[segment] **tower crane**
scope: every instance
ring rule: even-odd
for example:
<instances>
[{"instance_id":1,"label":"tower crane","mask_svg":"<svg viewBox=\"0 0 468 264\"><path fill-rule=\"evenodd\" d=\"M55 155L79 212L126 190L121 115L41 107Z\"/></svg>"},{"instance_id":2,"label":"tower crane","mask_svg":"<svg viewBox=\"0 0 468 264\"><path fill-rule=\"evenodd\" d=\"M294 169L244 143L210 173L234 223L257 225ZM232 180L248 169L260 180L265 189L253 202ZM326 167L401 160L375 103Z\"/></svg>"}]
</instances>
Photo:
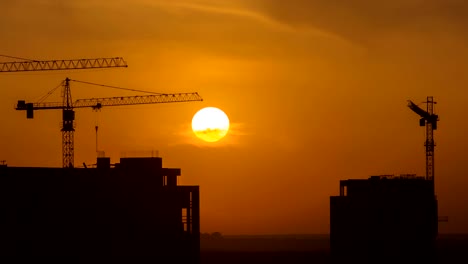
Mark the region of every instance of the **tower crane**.
<instances>
[{"instance_id":1,"label":"tower crane","mask_svg":"<svg viewBox=\"0 0 468 264\"><path fill-rule=\"evenodd\" d=\"M436 104L432 96L428 96L426 102L427 106L427 110L425 111L410 100L408 100L408 107L422 118L419 121L420 126L426 126L426 139L425 143L426 151L426 179L429 180L434 181L434 150L435 144L434 142L433 131L437 129L438 115L434 114L434 104Z\"/></svg>"},{"instance_id":2,"label":"tower crane","mask_svg":"<svg viewBox=\"0 0 468 264\"><path fill-rule=\"evenodd\" d=\"M75 126L74 122L75 116L74 108L85 108L100 109L105 106L115 106L130 105L145 104L168 103L196 101L204 100L196 93L176 93L172 94L158 93L153 93L149 95L142 95L118 97L91 98L87 99L80 99L72 101L70 86L71 81L93 84L92 83L74 80L67 78L62 82L62 102L45 102L27 103L23 100L19 100L15 110L25 110L27 118L34 118L34 110L51 110L55 109L62 110L62 123L61 127L62 135L62 156L64 168L74 168L74 136ZM138 90L115 87L104 85L95 84L93 85L105 86L113 88L136 91L145 92Z\"/></svg>"}]
</instances>

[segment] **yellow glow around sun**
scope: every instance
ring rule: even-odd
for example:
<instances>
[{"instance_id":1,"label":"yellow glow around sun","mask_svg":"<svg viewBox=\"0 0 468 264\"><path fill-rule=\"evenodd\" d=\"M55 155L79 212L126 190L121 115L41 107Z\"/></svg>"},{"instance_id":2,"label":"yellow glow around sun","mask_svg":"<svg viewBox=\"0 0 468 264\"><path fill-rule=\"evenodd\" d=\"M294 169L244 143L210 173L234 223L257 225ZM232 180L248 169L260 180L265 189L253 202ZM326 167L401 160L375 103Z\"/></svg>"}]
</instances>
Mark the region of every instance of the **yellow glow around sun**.
<instances>
[{"instance_id":1,"label":"yellow glow around sun","mask_svg":"<svg viewBox=\"0 0 468 264\"><path fill-rule=\"evenodd\" d=\"M213 107L207 107L200 110L193 116L192 123L192 129L196 136L201 139L208 142L214 142L218 141L226 135L229 129L229 120L226 114L221 110L217 108Z\"/></svg>"}]
</instances>

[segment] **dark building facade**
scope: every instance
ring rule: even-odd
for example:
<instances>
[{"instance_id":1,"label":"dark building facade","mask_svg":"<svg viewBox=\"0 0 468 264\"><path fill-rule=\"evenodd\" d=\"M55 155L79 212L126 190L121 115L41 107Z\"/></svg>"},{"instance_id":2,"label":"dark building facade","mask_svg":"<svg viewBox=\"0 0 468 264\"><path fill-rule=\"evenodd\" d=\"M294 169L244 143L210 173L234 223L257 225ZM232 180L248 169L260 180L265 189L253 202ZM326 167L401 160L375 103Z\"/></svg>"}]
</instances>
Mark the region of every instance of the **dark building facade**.
<instances>
[{"instance_id":1,"label":"dark building facade","mask_svg":"<svg viewBox=\"0 0 468 264\"><path fill-rule=\"evenodd\" d=\"M199 263L200 243L199 186L177 186L177 178L181 173L181 169L163 168L161 158L121 158L119 163L111 166L109 158L99 158L95 168L43 168L9 167L1 164L0 171L0 256L66 256L81 260L102 258L122 261L126 257L141 257L147 259L164 259L172 263Z\"/></svg>"},{"instance_id":2,"label":"dark building facade","mask_svg":"<svg viewBox=\"0 0 468 264\"><path fill-rule=\"evenodd\" d=\"M373 176L368 179L353 179L340 181L340 195L330 197L330 232L331 254L335 263L343 263L353 261L357 263L381 263L389 261L431 261L435 256L435 244L438 232L438 216L437 201L434 191L433 181L427 180L423 177L417 177L413 175L402 175L400 176Z\"/></svg>"}]
</instances>

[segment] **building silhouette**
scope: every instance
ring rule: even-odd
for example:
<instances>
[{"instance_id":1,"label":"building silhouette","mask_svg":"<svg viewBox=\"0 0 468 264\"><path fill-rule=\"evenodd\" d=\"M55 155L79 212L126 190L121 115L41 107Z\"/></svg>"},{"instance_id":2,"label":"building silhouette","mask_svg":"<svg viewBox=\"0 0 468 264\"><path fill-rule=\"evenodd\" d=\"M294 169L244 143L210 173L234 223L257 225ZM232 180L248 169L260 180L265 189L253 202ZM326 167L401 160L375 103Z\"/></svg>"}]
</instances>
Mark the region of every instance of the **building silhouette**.
<instances>
[{"instance_id":1,"label":"building silhouette","mask_svg":"<svg viewBox=\"0 0 468 264\"><path fill-rule=\"evenodd\" d=\"M138 158L121 158L119 163L111 165L110 158L101 157L94 168L40 168L0 166L0 256L38 257L43 256L61 256L76 257L81 260L101 258L108 260L122 260L126 257L141 257L147 259L164 259L172 263L199 263L200 245L199 186L177 186L177 178L181 173L180 168L162 168L162 159L158 157Z\"/></svg>"},{"instance_id":2,"label":"building silhouette","mask_svg":"<svg viewBox=\"0 0 468 264\"><path fill-rule=\"evenodd\" d=\"M381 263L389 261L430 261L435 259L435 244L438 232L438 218L437 199L434 193L434 181L412 175L401 175L399 176L372 176L368 179L353 179L340 181L340 196L330 196L330 242L332 259L337 263Z\"/></svg>"}]
</instances>

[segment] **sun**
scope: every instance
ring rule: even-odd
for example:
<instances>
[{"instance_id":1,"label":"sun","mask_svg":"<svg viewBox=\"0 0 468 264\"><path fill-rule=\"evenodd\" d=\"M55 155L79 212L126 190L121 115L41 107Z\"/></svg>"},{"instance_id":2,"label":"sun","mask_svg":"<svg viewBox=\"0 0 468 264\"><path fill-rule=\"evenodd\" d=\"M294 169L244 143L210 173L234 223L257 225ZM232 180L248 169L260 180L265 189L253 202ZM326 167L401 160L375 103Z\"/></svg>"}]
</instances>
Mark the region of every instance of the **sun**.
<instances>
[{"instance_id":1,"label":"sun","mask_svg":"<svg viewBox=\"0 0 468 264\"><path fill-rule=\"evenodd\" d=\"M229 129L229 120L226 114L221 110L217 108L213 107L207 107L200 110L193 116L192 121L192 129L196 136L201 139L207 142L216 142L225 137Z\"/></svg>"}]
</instances>

